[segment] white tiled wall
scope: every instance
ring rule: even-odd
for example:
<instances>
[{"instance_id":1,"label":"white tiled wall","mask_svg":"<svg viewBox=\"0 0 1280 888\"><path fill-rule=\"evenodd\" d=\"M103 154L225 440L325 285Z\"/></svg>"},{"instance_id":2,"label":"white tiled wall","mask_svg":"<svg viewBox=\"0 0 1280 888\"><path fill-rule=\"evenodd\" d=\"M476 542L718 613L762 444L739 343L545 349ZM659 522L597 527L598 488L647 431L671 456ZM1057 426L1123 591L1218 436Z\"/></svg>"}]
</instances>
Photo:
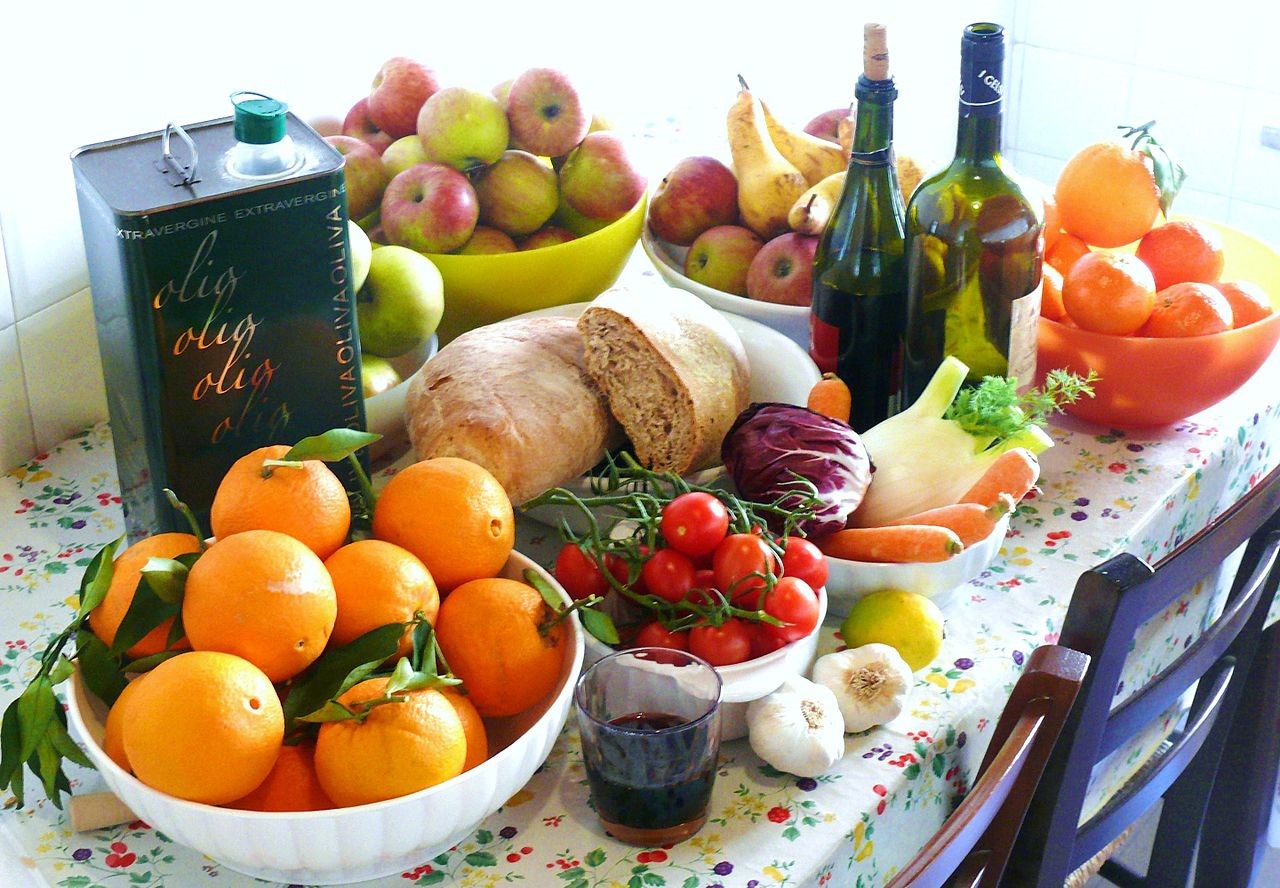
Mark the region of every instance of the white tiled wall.
<instances>
[{"instance_id":1,"label":"white tiled wall","mask_svg":"<svg viewBox=\"0 0 1280 888\"><path fill-rule=\"evenodd\" d=\"M1083 0L1068 5L1016 0L918 0L912 3L817 0L800 5L748 0L734 4L658 0L625 8L583 0L543 4L497 0L482 6L386 0L369 9L338 3L274 4L228 0L186 21L182 7L153 1L128 4L27 4L0 30L0 96L6 109L6 134L0 145L0 472L106 414L68 153L79 145L229 113L228 92L247 87L285 98L302 117L345 114L385 57L408 54L434 66L446 82L484 89L533 65L563 68L630 139L641 164L654 182L677 158L696 153L727 155L722 124L741 72L781 118L799 124L823 110L848 104L860 60L861 23L887 22L900 92L896 124L899 147L935 166L953 150L959 31L968 22L989 19L1007 24L1013 37L1006 147L1018 169L1048 183L1076 147L1111 135L1115 124L1159 118L1158 134L1177 149L1193 175L1177 209L1227 221L1280 244L1280 152L1260 147L1257 134L1264 123L1280 124L1280 69L1270 42L1280 30L1280 14L1241 0L1219 0L1209 15L1200 4L1171 0L1160 6ZM26 137L8 136L16 121Z\"/></svg>"},{"instance_id":2,"label":"white tiled wall","mask_svg":"<svg viewBox=\"0 0 1280 888\"><path fill-rule=\"evenodd\" d=\"M1190 0L1169 0L1159 6L1103 0L1079 0L1071 4L1017 2L1014 11L1015 64L1022 75L1014 84L1012 119L1006 140L1007 154L1019 170L1044 182L1053 182L1066 159L1083 145L1117 135L1116 125L1158 121L1153 131L1188 170L1188 179L1173 209L1228 223L1280 246L1280 151L1263 147L1260 136L1263 125L1280 126L1280 67L1274 42L1280 33L1280 13L1274 5L1221 0L1210 7Z\"/></svg>"}]
</instances>

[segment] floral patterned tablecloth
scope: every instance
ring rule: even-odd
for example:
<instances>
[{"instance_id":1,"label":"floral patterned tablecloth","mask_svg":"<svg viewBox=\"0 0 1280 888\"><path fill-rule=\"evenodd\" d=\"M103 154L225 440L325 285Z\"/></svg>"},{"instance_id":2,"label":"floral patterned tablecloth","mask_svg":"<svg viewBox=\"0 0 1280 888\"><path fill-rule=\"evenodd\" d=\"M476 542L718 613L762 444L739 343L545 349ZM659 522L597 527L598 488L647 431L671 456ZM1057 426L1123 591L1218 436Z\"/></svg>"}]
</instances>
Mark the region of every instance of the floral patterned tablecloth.
<instances>
[{"instance_id":1,"label":"floral patterned tablecloth","mask_svg":"<svg viewBox=\"0 0 1280 888\"><path fill-rule=\"evenodd\" d=\"M907 711L891 724L849 737L844 760L819 779L796 779L767 768L741 740L724 745L708 823L695 838L674 847L632 848L606 837L590 809L576 730L567 726L548 761L527 786L458 846L379 884L488 886L507 883L566 888L665 886L743 888L774 885L879 886L924 844L969 785L994 723L1028 654L1039 644L1055 641L1079 572L1124 549L1151 560L1166 553L1236 499L1280 460L1273 443L1280 440L1280 357L1275 356L1240 393L1192 419L1161 430L1124 432L1086 427L1066 419L1052 430L1056 445L1043 456L1042 493L1022 505L996 561L946 603L947 637L941 657L920 673ZM102 423L0 477L0 705L7 705L34 670L36 656L71 616L79 575L96 550L123 531L109 427ZM0 874L42 885L248 885L256 882L173 842L144 822L77 835L35 786L22 810L6 798L0 831ZM1181 650L1221 608L1221 584L1210 582L1146 626L1117 699ZM1173 712L1154 725L1142 745L1121 751L1095 774L1094 808L1169 731ZM547 528L525 522L518 544L546 562L557 543ZM89 770L72 771L76 791L99 789L102 780ZM828 626L823 645L836 644Z\"/></svg>"}]
</instances>

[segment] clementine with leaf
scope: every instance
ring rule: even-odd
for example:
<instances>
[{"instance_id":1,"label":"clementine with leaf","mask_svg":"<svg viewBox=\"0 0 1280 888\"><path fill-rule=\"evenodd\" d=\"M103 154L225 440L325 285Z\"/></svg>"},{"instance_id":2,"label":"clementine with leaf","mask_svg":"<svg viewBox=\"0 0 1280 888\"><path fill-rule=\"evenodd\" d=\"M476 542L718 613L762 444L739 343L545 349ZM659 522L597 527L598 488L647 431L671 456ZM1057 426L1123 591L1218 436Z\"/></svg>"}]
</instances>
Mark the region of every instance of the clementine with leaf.
<instances>
[{"instance_id":1,"label":"clementine with leaf","mask_svg":"<svg viewBox=\"0 0 1280 888\"><path fill-rule=\"evenodd\" d=\"M172 559L182 554L199 552L200 542L192 533L161 533L142 539L130 546L114 560L112 578L106 595L89 616L89 628L109 648L114 641L116 634L132 602L146 564L152 557ZM173 623L172 618L153 629L127 650L126 657L133 659L154 655L166 650L166 642ZM184 638L174 648L186 647Z\"/></svg>"}]
</instances>

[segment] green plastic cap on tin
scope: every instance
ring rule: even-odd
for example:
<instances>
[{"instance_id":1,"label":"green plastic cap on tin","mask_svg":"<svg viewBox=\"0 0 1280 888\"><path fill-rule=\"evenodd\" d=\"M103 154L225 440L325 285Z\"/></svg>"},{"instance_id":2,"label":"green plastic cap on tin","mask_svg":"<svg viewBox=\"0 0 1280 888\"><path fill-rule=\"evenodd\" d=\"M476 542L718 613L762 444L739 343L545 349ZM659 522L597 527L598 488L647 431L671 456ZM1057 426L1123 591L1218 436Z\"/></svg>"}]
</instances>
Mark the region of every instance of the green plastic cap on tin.
<instances>
[{"instance_id":1,"label":"green plastic cap on tin","mask_svg":"<svg viewBox=\"0 0 1280 888\"><path fill-rule=\"evenodd\" d=\"M239 91L231 94L231 100L235 108L234 123L234 135L239 142L253 144L271 144L281 141L286 133L286 114L288 107L285 103L256 92L246 91Z\"/></svg>"}]
</instances>

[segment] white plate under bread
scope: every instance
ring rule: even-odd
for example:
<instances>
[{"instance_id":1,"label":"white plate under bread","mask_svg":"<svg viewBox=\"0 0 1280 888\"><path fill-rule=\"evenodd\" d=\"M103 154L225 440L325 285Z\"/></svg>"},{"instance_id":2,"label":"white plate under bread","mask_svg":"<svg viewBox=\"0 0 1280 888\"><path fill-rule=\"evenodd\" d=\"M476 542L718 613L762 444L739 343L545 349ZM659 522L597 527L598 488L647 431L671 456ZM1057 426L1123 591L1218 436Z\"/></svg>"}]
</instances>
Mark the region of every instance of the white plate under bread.
<instances>
[{"instance_id":1,"label":"white plate under bread","mask_svg":"<svg viewBox=\"0 0 1280 888\"><path fill-rule=\"evenodd\" d=\"M749 396L751 402L778 402L802 405L806 403L809 391L822 375L803 349L784 335L756 321L727 312L721 312L741 339L750 364L750 379ZM524 512L538 521L558 527L562 520L568 520L572 528L579 529L581 516L574 509L544 506ZM525 314L519 317L579 316L589 303L584 302L546 308ZM695 481L705 483L721 473L717 468L698 473ZM589 494L589 486L585 479L573 490L580 494Z\"/></svg>"}]
</instances>

